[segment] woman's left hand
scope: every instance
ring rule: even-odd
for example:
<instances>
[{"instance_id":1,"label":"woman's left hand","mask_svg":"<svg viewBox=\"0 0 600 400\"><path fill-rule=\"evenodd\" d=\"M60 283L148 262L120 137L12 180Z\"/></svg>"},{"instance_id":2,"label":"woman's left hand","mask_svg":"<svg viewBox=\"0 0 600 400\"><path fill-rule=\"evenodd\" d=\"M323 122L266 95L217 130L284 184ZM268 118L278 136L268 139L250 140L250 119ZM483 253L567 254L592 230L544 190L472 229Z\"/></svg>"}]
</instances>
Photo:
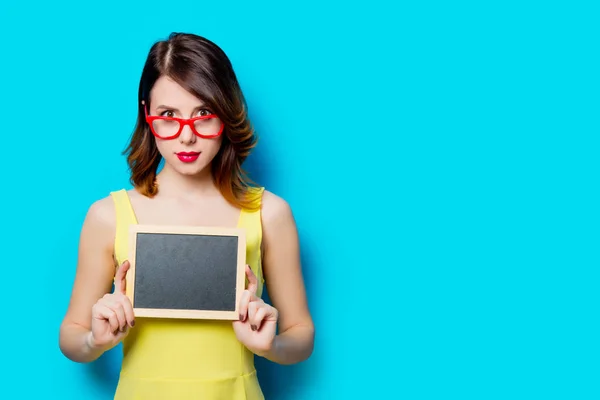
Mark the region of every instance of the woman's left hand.
<instances>
[{"instance_id":1,"label":"woman's left hand","mask_svg":"<svg viewBox=\"0 0 600 400\"><path fill-rule=\"evenodd\" d=\"M278 311L273 307L267 304L260 298L256 296L257 289L258 285L256 277L248 265L246 265L246 275L248 278L248 288L242 293L240 304L240 321L233 321L233 326L237 339L256 355L263 356L267 354L273 349L276 333L276 328L278 317Z\"/></svg>"}]
</instances>

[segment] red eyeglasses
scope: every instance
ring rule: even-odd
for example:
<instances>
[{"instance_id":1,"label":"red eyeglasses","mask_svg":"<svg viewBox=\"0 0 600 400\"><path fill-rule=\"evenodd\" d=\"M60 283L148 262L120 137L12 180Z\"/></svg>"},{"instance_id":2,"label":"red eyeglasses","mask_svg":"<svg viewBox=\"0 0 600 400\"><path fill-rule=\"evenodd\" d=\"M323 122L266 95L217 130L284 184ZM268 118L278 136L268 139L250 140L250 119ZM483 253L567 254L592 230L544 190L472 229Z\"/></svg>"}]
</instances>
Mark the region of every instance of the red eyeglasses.
<instances>
[{"instance_id":1,"label":"red eyeglasses","mask_svg":"<svg viewBox=\"0 0 600 400\"><path fill-rule=\"evenodd\" d=\"M158 138L167 140L177 138L181 133L185 125L189 125L193 133L199 137L204 138L215 138L221 135L225 125L218 119L217 115L214 114L186 119L182 118L159 116L148 116L147 107L144 107L146 121L149 125L153 135Z\"/></svg>"}]
</instances>

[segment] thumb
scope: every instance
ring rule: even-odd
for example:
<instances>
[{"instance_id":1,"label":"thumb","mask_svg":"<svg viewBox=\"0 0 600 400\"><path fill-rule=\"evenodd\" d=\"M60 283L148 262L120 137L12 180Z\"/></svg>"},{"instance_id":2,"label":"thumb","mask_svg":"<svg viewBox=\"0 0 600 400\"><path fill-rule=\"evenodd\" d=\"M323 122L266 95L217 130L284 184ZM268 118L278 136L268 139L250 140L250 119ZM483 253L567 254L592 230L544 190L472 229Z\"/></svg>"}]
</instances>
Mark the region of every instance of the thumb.
<instances>
[{"instance_id":1,"label":"thumb","mask_svg":"<svg viewBox=\"0 0 600 400\"><path fill-rule=\"evenodd\" d=\"M124 294L126 293L126 274L130 267L130 264L128 260L125 260L117 270L114 280L115 286L115 293L119 293Z\"/></svg>"}]
</instances>

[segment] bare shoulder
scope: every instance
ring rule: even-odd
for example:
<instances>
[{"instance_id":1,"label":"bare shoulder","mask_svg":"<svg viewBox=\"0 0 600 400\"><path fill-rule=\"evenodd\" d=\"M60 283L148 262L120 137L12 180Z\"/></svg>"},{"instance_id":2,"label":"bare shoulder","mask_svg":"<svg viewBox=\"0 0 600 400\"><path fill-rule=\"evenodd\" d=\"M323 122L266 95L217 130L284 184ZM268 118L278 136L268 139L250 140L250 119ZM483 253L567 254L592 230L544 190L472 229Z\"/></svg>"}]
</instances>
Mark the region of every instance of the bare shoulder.
<instances>
[{"instance_id":1,"label":"bare shoulder","mask_svg":"<svg viewBox=\"0 0 600 400\"><path fill-rule=\"evenodd\" d=\"M114 239L116 224L115 207L111 197L107 196L93 202L88 209L82 229L82 236L96 243L104 242L107 245L111 243Z\"/></svg>"},{"instance_id":2,"label":"bare shoulder","mask_svg":"<svg viewBox=\"0 0 600 400\"><path fill-rule=\"evenodd\" d=\"M143 196L141 193L134 189L130 189L126 191L128 196L131 200L140 200L147 199L147 197Z\"/></svg>"},{"instance_id":3,"label":"bare shoulder","mask_svg":"<svg viewBox=\"0 0 600 400\"><path fill-rule=\"evenodd\" d=\"M87 213L86 220L90 222L99 227L108 228L114 228L116 221L115 214L115 210L114 203L109 195L93 202L89 207Z\"/></svg>"},{"instance_id":4,"label":"bare shoulder","mask_svg":"<svg viewBox=\"0 0 600 400\"><path fill-rule=\"evenodd\" d=\"M271 192L265 190L263 194L261 215L263 232L263 245L265 249L280 249L287 248L290 254L295 252L297 237L297 230L295 221L291 207L287 201L281 197ZM270 262L273 263L272 257Z\"/></svg>"},{"instance_id":5,"label":"bare shoulder","mask_svg":"<svg viewBox=\"0 0 600 400\"><path fill-rule=\"evenodd\" d=\"M266 226L278 225L282 223L289 223L293 222L293 214L289 203L281 197L269 191L265 190L263 194L262 205L262 214L263 224L268 225Z\"/></svg>"}]
</instances>

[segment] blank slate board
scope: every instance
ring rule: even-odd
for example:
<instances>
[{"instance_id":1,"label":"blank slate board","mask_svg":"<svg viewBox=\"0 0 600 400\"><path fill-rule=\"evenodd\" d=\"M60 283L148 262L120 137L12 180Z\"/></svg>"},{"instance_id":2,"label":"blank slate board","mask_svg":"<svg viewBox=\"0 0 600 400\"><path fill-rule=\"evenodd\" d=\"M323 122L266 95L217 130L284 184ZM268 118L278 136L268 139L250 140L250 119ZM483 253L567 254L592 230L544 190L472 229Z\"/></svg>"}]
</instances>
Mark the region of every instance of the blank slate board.
<instances>
[{"instance_id":1,"label":"blank slate board","mask_svg":"<svg viewBox=\"0 0 600 400\"><path fill-rule=\"evenodd\" d=\"M232 320L239 319L238 305L245 282L246 237L242 229L230 228L147 225L132 225L130 229L129 252L130 269L127 274L126 293L132 303L135 316L146 317Z\"/></svg>"}]
</instances>

